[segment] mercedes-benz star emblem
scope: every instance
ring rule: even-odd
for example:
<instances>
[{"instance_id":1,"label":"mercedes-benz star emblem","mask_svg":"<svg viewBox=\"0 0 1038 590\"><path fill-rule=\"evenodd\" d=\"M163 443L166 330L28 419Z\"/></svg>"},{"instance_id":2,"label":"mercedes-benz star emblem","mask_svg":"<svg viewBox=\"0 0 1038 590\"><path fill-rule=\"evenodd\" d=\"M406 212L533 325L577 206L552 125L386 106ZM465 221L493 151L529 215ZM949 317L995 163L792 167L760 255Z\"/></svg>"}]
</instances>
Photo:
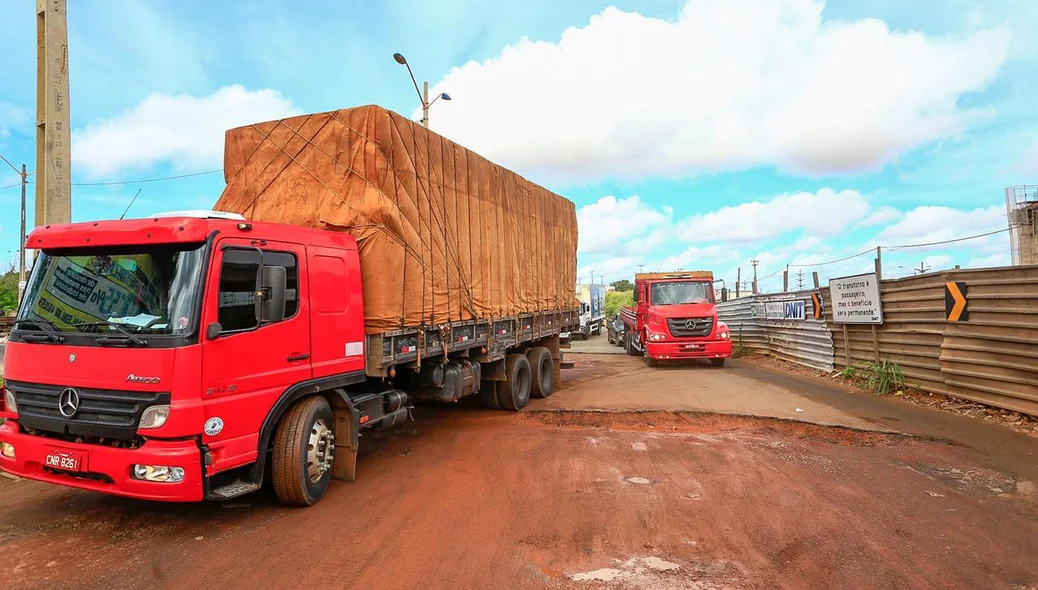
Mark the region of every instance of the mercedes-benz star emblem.
<instances>
[{"instance_id":1,"label":"mercedes-benz star emblem","mask_svg":"<svg viewBox=\"0 0 1038 590\"><path fill-rule=\"evenodd\" d=\"M694 319L689 319L685 321L685 325L686 329L690 330L694 330L696 328L697 324L696 320Z\"/></svg>"},{"instance_id":2,"label":"mercedes-benz star emblem","mask_svg":"<svg viewBox=\"0 0 1038 590\"><path fill-rule=\"evenodd\" d=\"M73 388L65 388L60 392L58 400L59 412L66 418L72 418L78 413L80 402L80 398L78 392Z\"/></svg>"}]
</instances>

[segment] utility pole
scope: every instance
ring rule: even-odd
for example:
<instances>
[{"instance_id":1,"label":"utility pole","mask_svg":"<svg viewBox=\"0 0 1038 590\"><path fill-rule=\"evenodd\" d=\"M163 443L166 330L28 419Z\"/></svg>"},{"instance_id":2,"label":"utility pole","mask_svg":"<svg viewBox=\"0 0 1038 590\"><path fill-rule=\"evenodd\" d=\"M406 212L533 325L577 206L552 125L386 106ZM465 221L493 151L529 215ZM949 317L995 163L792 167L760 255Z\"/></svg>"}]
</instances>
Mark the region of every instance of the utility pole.
<instances>
[{"instance_id":1,"label":"utility pole","mask_svg":"<svg viewBox=\"0 0 1038 590\"><path fill-rule=\"evenodd\" d=\"M590 272L590 284L594 286L594 282L593 277L594 273L592 269Z\"/></svg>"},{"instance_id":2,"label":"utility pole","mask_svg":"<svg viewBox=\"0 0 1038 590\"><path fill-rule=\"evenodd\" d=\"M750 260L753 267L753 275L752 290L752 294L757 295L758 293L757 270L757 266L760 260Z\"/></svg>"},{"instance_id":3,"label":"utility pole","mask_svg":"<svg viewBox=\"0 0 1038 590\"><path fill-rule=\"evenodd\" d=\"M26 284L25 279L26 270L25 265L26 221L26 202L27 180L28 175L26 171L26 167L23 163L20 170L4 157L0 154L0 158L19 175L21 183L20 229L19 254L19 270L18 299L19 303Z\"/></svg>"},{"instance_id":4,"label":"utility pole","mask_svg":"<svg viewBox=\"0 0 1038 590\"><path fill-rule=\"evenodd\" d=\"M787 263L785 270L783 272L783 292L788 292L789 267Z\"/></svg>"},{"instance_id":5,"label":"utility pole","mask_svg":"<svg viewBox=\"0 0 1038 590\"><path fill-rule=\"evenodd\" d=\"M798 290L803 290L804 280L804 275L803 270L799 270L797 278L798 282Z\"/></svg>"},{"instance_id":6,"label":"utility pole","mask_svg":"<svg viewBox=\"0 0 1038 590\"><path fill-rule=\"evenodd\" d=\"M643 271L644 264L638 264L638 272L640 275Z\"/></svg>"},{"instance_id":7,"label":"utility pole","mask_svg":"<svg viewBox=\"0 0 1038 590\"><path fill-rule=\"evenodd\" d=\"M919 274L924 274L927 272L929 272L930 268L925 266L925 262L921 262L920 264L919 271L918 269Z\"/></svg>"},{"instance_id":8,"label":"utility pole","mask_svg":"<svg viewBox=\"0 0 1038 590\"><path fill-rule=\"evenodd\" d=\"M882 280L882 266L881 247L877 245L876 249L875 268L877 277L877 281Z\"/></svg>"},{"instance_id":9,"label":"utility pole","mask_svg":"<svg viewBox=\"0 0 1038 590\"><path fill-rule=\"evenodd\" d=\"M736 293L736 298L739 298L740 294L741 274L741 265L737 270Z\"/></svg>"},{"instance_id":10,"label":"utility pole","mask_svg":"<svg viewBox=\"0 0 1038 590\"><path fill-rule=\"evenodd\" d=\"M35 226L71 222L70 137L68 47L66 0L37 0L37 106L36 159Z\"/></svg>"}]
</instances>

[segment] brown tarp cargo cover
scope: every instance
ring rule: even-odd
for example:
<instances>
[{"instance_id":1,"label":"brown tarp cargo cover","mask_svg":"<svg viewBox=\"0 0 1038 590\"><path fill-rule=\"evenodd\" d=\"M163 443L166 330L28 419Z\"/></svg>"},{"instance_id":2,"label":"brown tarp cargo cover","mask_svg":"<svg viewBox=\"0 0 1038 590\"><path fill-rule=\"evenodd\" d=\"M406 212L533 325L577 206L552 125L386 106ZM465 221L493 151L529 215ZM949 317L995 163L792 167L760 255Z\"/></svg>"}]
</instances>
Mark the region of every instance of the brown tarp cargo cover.
<instances>
[{"instance_id":1,"label":"brown tarp cargo cover","mask_svg":"<svg viewBox=\"0 0 1038 590\"><path fill-rule=\"evenodd\" d=\"M247 219L350 232L358 240L362 270L366 333L371 334L422 325L435 326L455 321L513 316L528 312L572 309L576 279L577 222L573 203L395 113L373 105L259 123L227 131L224 164L227 185L215 209L243 214Z\"/></svg>"}]
</instances>

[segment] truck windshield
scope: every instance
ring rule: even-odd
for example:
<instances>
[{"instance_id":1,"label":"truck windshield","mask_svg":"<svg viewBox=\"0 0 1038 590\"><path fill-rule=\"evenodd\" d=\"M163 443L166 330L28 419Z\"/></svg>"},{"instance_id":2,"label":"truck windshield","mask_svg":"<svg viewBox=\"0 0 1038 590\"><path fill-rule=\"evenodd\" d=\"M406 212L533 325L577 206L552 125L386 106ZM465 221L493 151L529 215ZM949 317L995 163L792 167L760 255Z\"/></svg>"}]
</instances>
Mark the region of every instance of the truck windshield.
<instances>
[{"instance_id":1,"label":"truck windshield","mask_svg":"<svg viewBox=\"0 0 1038 590\"><path fill-rule=\"evenodd\" d=\"M34 322L42 323L61 332L110 332L115 329L144 334L187 334L194 328L196 315L195 300L201 281L200 275L204 256L204 243L123 247L116 249L89 249L42 252L38 257L17 318L28 329L35 329Z\"/></svg>"},{"instance_id":2,"label":"truck windshield","mask_svg":"<svg viewBox=\"0 0 1038 590\"><path fill-rule=\"evenodd\" d=\"M651 305L672 305L698 303L712 303L712 284L704 281L696 281L694 282L668 282L652 283L651 288Z\"/></svg>"}]
</instances>

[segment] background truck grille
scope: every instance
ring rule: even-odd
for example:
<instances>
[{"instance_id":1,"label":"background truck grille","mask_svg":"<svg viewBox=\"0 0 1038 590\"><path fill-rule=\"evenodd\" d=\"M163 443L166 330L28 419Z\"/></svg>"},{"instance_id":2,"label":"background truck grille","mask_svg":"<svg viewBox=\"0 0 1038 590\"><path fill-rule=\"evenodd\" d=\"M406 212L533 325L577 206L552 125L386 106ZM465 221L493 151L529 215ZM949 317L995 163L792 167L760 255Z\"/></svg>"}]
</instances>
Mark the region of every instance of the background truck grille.
<instances>
[{"instance_id":1,"label":"background truck grille","mask_svg":"<svg viewBox=\"0 0 1038 590\"><path fill-rule=\"evenodd\" d=\"M18 421L22 426L59 434L128 439L134 438L143 411L149 406L169 403L170 393L163 393L99 389L75 387L80 399L79 410L71 419L60 414L58 401L61 393L67 386L6 381L6 388L14 392L18 410Z\"/></svg>"},{"instance_id":2,"label":"background truck grille","mask_svg":"<svg viewBox=\"0 0 1038 590\"><path fill-rule=\"evenodd\" d=\"M672 336L676 338L699 337L704 337L709 336L713 329L714 320L711 316L704 318L668 318L668 327ZM687 325L688 320L694 320L695 326L690 329Z\"/></svg>"}]
</instances>

